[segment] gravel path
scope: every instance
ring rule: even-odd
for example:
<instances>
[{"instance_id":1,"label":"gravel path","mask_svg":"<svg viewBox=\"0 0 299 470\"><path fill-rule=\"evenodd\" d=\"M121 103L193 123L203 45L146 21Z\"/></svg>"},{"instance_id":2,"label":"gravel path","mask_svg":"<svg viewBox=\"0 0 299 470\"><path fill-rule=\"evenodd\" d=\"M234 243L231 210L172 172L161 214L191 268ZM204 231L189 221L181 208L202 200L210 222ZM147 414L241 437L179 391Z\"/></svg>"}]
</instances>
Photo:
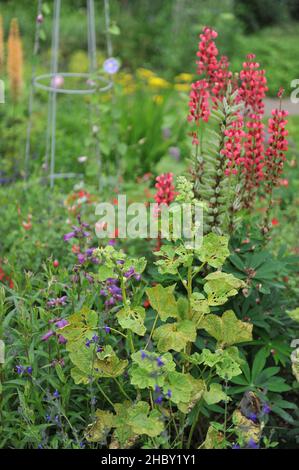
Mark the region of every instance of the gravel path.
<instances>
[{"instance_id":1,"label":"gravel path","mask_svg":"<svg viewBox=\"0 0 299 470\"><path fill-rule=\"evenodd\" d=\"M288 111L290 116L291 115L299 115L299 103L295 104L291 102L289 98L287 98L282 100L282 109L284 109ZM274 98L266 98L265 101L265 112L266 116L270 116L271 114L271 110L275 108L279 107L279 100Z\"/></svg>"}]
</instances>

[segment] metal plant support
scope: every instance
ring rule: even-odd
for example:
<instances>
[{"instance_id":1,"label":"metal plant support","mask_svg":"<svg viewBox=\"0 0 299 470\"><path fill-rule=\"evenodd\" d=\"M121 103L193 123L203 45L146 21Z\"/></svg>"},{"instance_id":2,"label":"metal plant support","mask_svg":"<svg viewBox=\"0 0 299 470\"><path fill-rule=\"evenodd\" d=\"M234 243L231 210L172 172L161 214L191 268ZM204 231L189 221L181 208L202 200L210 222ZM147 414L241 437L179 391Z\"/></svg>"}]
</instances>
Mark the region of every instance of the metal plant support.
<instances>
[{"instance_id":1,"label":"metal plant support","mask_svg":"<svg viewBox=\"0 0 299 470\"><path fill-rule=\"evenodd\" d=\"M29 102L29 116L27 134L25 162L25 173L27 178L29 172L30 152L30 138L32 123L32 114L34 91L37 88L45 91L49 93L48 109L48 118L46 140L45 166L52 188L56 179L78 177L77 173L62 173L56 172L55 158L56 148L56 131L57 109L57 94L76 95L88 95L96 93L103 93L107 91L112 87L113 83L110 79L97 74L96 33L94 0L87 0L87 23L88 45L89 73L72 73L60 72L58 65L60 33L60 26L61 0L54 0L52 39L51 62L51 66L50 73L35 76L35 70L33 70L32 85ZM84 87L80 88L64 88L64 85L60 86L55 85L55 80L58 77L62 80L71 78L80 79L85 83ZM37 54L38 48L39 27L37 24L35 54ZM38 1L38 14L41 13L42 4L41 0ZM106 28L107 26L107 12L105 8Z\"/></svg>"}]
</instances>

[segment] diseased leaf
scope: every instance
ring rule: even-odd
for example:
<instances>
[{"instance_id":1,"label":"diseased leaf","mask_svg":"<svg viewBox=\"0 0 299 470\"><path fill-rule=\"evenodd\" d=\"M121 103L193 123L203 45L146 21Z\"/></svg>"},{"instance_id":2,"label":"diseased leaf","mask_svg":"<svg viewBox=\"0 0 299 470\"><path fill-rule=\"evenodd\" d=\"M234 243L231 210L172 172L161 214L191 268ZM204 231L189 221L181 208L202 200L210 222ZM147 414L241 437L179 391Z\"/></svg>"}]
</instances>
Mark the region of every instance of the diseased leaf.
<instances>
[{"instance_id":1,"label":"diseased leaf","mask_svg":"<svg viewBox=\"0 0 299 470\"><path fill-rule=\"evenodd\" d=\"M106 281L109 278L116 278L117 276L118 275L114 274L114 270L113 267L109 267L105 265L100 265L98 269L98 272L95 277L100 282Z\"/></svg>"},{"instance_id":2,"label":"diseased leaf","mask_svg":"<svg viewBox=\"0 0 299 470\"><path fill-rule=\"evenodd\" d=\"M203 243L200 249L196 253L201 262L204 262L215 268L219 268L223 265L225 260L229 255L228 242L228 238L225 236L221 236L211 232L203 237Z\"/></svg>"},{"instance_id":3,"label":"diseased leaf","mask_svg":"<svg viewBox=\"0 0 299 470\"><path fill-rule=\"evenodd\" d=\"M192 321L188 320L184 320L179 322L165 324L156 329L153 337L157 342L158 351L165 352L172 349L176 351L182 351L185 347L188 342L194 342L196 338L196 330L195 326Z\"/></svg>"},{"instance_id":4,"label":"diseased leaf","mask_svg":"<svg viewBox=\"0 0 299 470\"><path fill-rule=\"evenodd\" d=\"M167 320L169 317L178 318L178 309L176 300L174 294L175 285L164 287L159 284L151 288L146 289L146 293L149 299L152 308L156 310L163 321Z\"/></svg>"},{"instance_id":5,"label":"diseased leaf","mask_svg":"<svg viewBox=\"0 0 299 470\"><path fill-rule=\"evenodd\" d=\"M222 449L226 447L225 440L223 433L214 428L213 425L210 425L207 432L205 441L204 442L204 448L207 449Z\"/></svg>"},{"instance_id":6,"label":"diseased leaf","mask_svg":"<svg viewBox=\"0 0 299 470\"><path fill-rule=\"evenodd\" d=\"M198 329L203 319L206 314L210 313L209 305L207 300L204 296L203 294L197 292L193 292L191 296L191 304L192 320L195 324Z\"/></svg>"},{"instance_id":7,"label":"diseased leaf","mask_svg":"<svg viewBox=\"0 0 299 470\"><path fill-rule=\"evenodd\" d=\"M118 322L123 329L128 329L132 331L136 334L140 336L144 336L146 329L144 325L145 313L145 309L142 307L134 307L132 308L127 306L118 311L116 315Z\"/></svg>"},{"instance_id":8,"label":"diseased leaf","mask_svg":"<svg viewBox=\"0 0 299 470\"><path fill-rule=\"evenodd\" d=\"M133 405L128 411L128 424L132 429L133 432L138 435L143 434L153 437L160 435L164 428L162 417L161 413L157 410L150 411L150 405L146 402L140 401Z\"/></svg>"},{"instance_id":9,"label":"diseased leaf","mask_svg":"<svg viewBox=\"0 0 299 470\"><path fill-rule=\"evenodd\" d=\"M224 272L217 271L212 273L205 277L206 282L204 285L204 290L208 296L208 305L213 306L223 305L227 301L229 297L236 295L238 293L238 289L245 286L244 282L235 277L231 274L224 273Z\"/></svg>"},{"instance_id":10,"label":"diseased leaf","mask_svg":"<svg viewBox=\"0 0 299 470\"><path fill-rule=\"evenodd\" d=\"M247 418L242 414L240 410L235 410L232 416L232 421L235 426L236 431L242 441L247 444L251 439L255 442L258 443L260 439L261 435L261 425L252 421L252 420Z\"/></svg>"},{"instance_id":11,"label":"diseased leaf","mask_svg":"<svg viewBox=\"0 0 299 470\"><path fill-rule=\"evenodd\" d=\"M89 425L84 433L85 437L88 442L100 442L104 441L108 433L113 425L113 414L107 411L97 409L95 414L96 418L95 422Z\"/></svg>"},{"instance_id":12,"label":"diseased leaf","mask_svg":"<svg viewBox=\"0 0 299 470\"><path fill-rule=\"evenodd\" d=\"M173 360L171 353L166 353L160 356L158 354L150 352L146 352L146 357L144 357L144 352L139 351L131 355L133 364L130 370L131 384L141 389L150 388L154 389L156 385L163 387L168 372L175 370L175 363ZM157 360L159 357L159 363Z\"/></svg>"},{"instance_id":13,"label":"diseased leaf","mask_svg":"<svg viewBox=\"0 0 299 470\"><path fill-rule=\"evenodd\" d=\"M237 318L232 310L230 310L223 313L221 317L214 314L210 314L206 315L201 325L201 328L205 329L209 334L217 340L217 345L220 347L228 346L242 342L248 341L252 341L252 329L253 325L242 321L237 319Z\"/></svg>"},{"instance_id":14,"label":"diseased leaf","mask_svg":"<svg viewBox=\"0 0 299 470\"><path fill-rule=\"evenodd\" d=\"M185 374L189 383L189 386L190 394L188 402L179 402L177 405L179 410L183 412L184 414L188 414L194 407L198 401L202 398L205 390L205 385L204 381L200 379L196 379L190 374Z\"/></svg>"}]
</instances>

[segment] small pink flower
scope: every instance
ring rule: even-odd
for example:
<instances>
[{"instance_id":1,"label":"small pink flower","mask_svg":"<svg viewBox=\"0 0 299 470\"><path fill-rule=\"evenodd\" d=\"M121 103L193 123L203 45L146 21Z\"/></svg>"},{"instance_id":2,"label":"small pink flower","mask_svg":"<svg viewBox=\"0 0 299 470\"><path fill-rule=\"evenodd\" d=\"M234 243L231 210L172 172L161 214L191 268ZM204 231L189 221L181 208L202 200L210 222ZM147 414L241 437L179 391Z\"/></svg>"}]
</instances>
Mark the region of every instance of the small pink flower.
<instances>
[{"instance_id":1,"label":"small pink flower","mask_svg":"<svg viewBox=\"0 0 299 470\"><path fill-rule=\"evenodd\" d=\"M52 78L51 85L54 89L62 88L64 84L64 77L60 75L56 75Z\"/></svg>"}]
</instances>

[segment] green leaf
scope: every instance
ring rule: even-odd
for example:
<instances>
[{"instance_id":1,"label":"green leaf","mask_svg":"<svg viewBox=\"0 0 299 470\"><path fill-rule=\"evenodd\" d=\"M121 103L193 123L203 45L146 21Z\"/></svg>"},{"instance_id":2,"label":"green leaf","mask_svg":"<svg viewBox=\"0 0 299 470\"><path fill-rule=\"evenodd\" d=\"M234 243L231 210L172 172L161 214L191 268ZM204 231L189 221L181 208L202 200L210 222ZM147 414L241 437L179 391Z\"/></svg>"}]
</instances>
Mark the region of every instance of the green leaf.
<instances>
[{"instance_id":1,"label":"green leaf","mask_svg":"<svg viewBox=\"0 0 299 470\"><path fill-rule=\"evenodd\" d=\"M203 395L204 399L208 405L210 405L218 403L221 401L228 401L229 398L223 390L221 384L217 383L212 383L210 386L209 390L206 390Z\"/></svg>"},{"instance_id":2,"label":"green leaf","mask_svg":"<svg viewBox=\"0 0 299 470\"><path fill-rule=\"evenodd\" d=\"M268 357L267 351L265 348L261 348L255 356L252 368L252 379L254 383L256 379L256 378L264 368L266 363L267 355Z\"/></svg>"},{"instance_id":3,"label":"green leaf","mask_svg":"<svg viewBox=\"0 0 299 470\"><path fill-rule=\"evenodd\" d=\"M152 352L146 352L146 356L144 359L141 350L131 355L133 364L130 370L131 384L140 389L150 388L154 389L156 385L161 387L164 385L168 372L175 371L175 363L173 360L171 353L166 353L161 356ZM159 367L157 361L158 357L162 361L163 365Z\"/></svg>"},{"instance_id":4,"label":"green leaf","mask_svg":"<svg viewBox=\"0 0 299 470\"><path fill-rule=\"evenodd\" d=\"M188 342L194 342L196 339L196 330L195 326L192 321L188 320L184 320L179 322L165 324L156 329L152 338L157 341L157 346L159 351L164 352L172 349L179 352L179 351L183 350Z\"/></svg>"},{"instance_id":5,"label":"green leaf","mask_svg":"<svg viewBox=\"0 0 299 470\"><path fill-rule=\"evenodd\" d=\"M98 270L98 272L96 276L96 279L100 282L106 281L109 278L114 278L118 277L114 273L113 267L109 267L104 265L101 265Z\"/></svg>"},{"instance_id":6,"label":"green leaf","mask_svg":"<svg viewBox=\"0 0 299 470\"><path fill-rule=\"evenodd\" d=\"M219 268L223 265L225 260L229 255L228 242L228 238L225 236L220 236L212 232L203 237L203 242L202 246L196 253L201 262L207 263L211 266L215 268Z\"/></svg>"},{"instance_id":7,"label":"green leaf","mask_svg":"<svg viewBox=\"0 0 299 470\"><path fill-rule=\"evenodd\" d=\"M109 30L110 34L115 35L120 35L120 29L118 25L115 22L110 25Z\"/></svg>"},{"instance_id":8,"label":"green leaf","mask_svg":"<svg viewBox=\"0 0 299 470\"><path fill-rule=\"evenodd\" d=\"M168 390L171 390L171 401L176 404L183 403L187 404L190 402L192 394L192 388L190 385L190 381L188 375L175 371L168 373L166 385L163 389L166 394Z\"/></svg>"},{"instance_id":9,"label":"green leaf","mask_svg":"<svg viewBox=\"0 0 299 470\"><path fill-rule=\"evenodd\" d=\"M217 340L217 344L221 347L228 346L242 342L248 341L252 341L252 324L246 323L238 320L236 316L232 310L227 311L220 317L214 314L210 314L206 315L200 327L204 329L213 337Z\"/></svg>"},{"instance_id":10,"label":"green leaf","mask_svg":"<svg viewBox=\"0 0 299 470\"><path fill-rule=\"evenodd\" d=\"M145 313L145 309L142 307L133 307L133 308L126 306L120 310L116 315L118 322L123 329L128 329L132 331L136 334L140 336L144 336L146 329L144 325Z\"/></svg>"},{"instance_id":11,"label":"green leaf","mask_svg":"<svg viewBox=\"0 0 299 470\"><path fill-rule=\"evenodd\" d=\"M69 316L67 319L69 324L63 328L63 336L68 340L67 345L67 349L70 350L73 344L83 339L85 340L92 337L98 326L98 314L94 311L84 307L80 312Z\"/></svg>"},{"instance_id":12,"label":"green leaf","mask_svg":"<svg viewBox=\"0 0 299 470\"><path fill-rule=\"evenodd\" d=\"M161 284L159 284L151 288L146 288L146 293L149 299L151 305L158 313L162 321L164 321L171 317L178 318L178 309L176 300L174 294L175 285L169 286L164 288Z\"/></svg>"},{"instance_id":13,"label":"green leaf","mask_svg":"<svg viewBox=\"0 0 299 470\"><path fill-rule=\"evenodd\" d=\"M188 414L194 407L197 403L203 396L206 387L204 381L200 379L196 379L190 374L185 374L186 377L189 383L189 392L185 392L187 393L184 399L184 401L180 401L177 405L179 410L183 412L184 414ZM175 399L179 398L178 390L176 390ZM164 392L167 393L166 387L164 387ZM170 400L174 401L172 396ZM169 388L172 392L173 392L173 389ZM188 401L185 399L188 398Z\"/></svg>"},{"instance_id":14,"label":"green leaf","mask_svg":"<svg viewBox=\"0 0 299 470\"><path fill-rule=\"evenodd\" d=\"M146 258L142 257L138 258L127 258L124 263L123 268L123 270L124 272L130 269L130 268L134 268L135 272L139 274L142 274L146 267L147 263L147 262Z\"/></svg>"},{"instance_id":15,"label":"green leaf","mask_svg":"<svg viewBox=\"0 0 299 470\"><path fill-rule=\"evenodd\" d=\"M245 286L244 282L238 279L231 274L224 273L224 272L217 271L212 273L205 277L205 281L208 281L204 285L204 290L208 296L208 305L215 306L222 305L227 302L228 298L237 294L239 289Z\"/></svg>"},{"instance_id":16,"label":"green leaf","mask_svg":"<svg viewBox=\"0 0 299 470\"><path fill-rule=\"evenodd\" d=\"M140 401L133 405L128 411L128 424L132 429L135 434L140 435L144 434L148 436L153 437L160 435L164 428L162 415L158 410L154 410L150 411L150 407L148 403Z\"/></svg>"}]
</instances>

